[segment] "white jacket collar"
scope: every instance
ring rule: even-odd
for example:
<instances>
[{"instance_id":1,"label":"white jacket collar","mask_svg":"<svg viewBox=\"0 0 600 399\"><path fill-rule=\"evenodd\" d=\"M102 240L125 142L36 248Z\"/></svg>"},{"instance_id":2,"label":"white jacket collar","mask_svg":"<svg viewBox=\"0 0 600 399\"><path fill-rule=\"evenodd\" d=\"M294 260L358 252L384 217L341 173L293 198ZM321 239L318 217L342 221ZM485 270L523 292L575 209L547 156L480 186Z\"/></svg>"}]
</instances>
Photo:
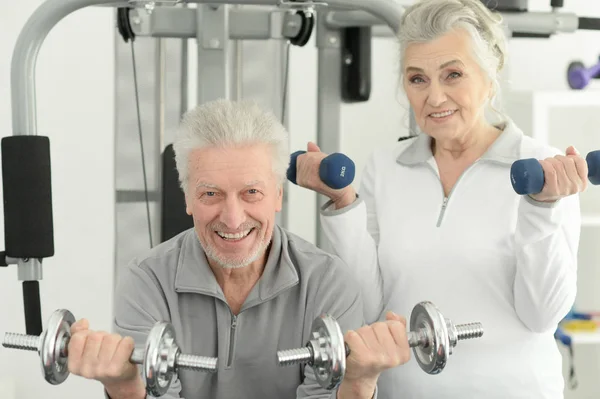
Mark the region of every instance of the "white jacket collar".
<instances>
[{"instance_id":1,"label":"white jacket collar","mask_svg":"<svg viewBox=\"0 0 600 399\"><path fill-rule=\"evenodd\" d=\"M488 149L480 159L510 165L521 158L521 142L524 134L516 125L512 120L508 119L504 124L503 132ZM431 149L431 137L421 132L413 138L408 140L412 142L403 149L397 157L397 162L403 165L414 165L426 162L433 157Z\"/></svg>"}]
</instances>

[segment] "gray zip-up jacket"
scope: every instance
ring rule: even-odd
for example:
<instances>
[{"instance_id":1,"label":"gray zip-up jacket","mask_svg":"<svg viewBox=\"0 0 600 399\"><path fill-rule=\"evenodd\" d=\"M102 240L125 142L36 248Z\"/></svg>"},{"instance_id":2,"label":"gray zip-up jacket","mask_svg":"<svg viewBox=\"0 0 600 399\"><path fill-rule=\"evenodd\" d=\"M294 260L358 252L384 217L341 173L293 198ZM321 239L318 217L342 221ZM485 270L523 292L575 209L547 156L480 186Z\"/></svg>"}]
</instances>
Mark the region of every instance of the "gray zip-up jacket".
<instances>
[{"instance_id":1,"label":"gray zip-up jacket","mask_svg":"<svg viewBox=\"0 0 600 399\"><path fill-rule=\"evenodd\" d=\"M336 391L323 390L316 382L312 368L308 366L279 367L275 358L278 350L304 347L309 339L311 324L321 313L329 313L337 319L343 332L363 326L363 306L358 285L340 259L275 225L269 256L263 274L248 296L237 316L232 313L210 267L193 228L152 249L146 257L133 260L120 274L115 299L115 324L117 333L134 338L137 347L143 348L147 334L157 321L168 321L174 326L177 342L183 353L218 358L218 371L214 373L179 370L179 379L173 383L164 399L181 398L191 399L250 398L272 399L295 398L336 398Z\"/></svg>"}]
</instances>

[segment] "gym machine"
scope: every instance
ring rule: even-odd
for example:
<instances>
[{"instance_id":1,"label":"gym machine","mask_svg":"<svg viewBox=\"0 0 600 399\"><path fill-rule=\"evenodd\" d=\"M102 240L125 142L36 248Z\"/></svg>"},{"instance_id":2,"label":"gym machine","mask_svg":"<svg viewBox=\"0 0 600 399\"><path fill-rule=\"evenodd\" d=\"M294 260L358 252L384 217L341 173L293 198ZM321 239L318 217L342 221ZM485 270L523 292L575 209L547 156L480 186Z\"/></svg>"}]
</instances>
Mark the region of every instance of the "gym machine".
<instances>
[{"instance_id":1,"label":"gym machine","mask_svg":"<svg viewBox=\"0 0 600 399\"><path fill-rule=\"evenodd\" d=\"M325 153L334 153L340 149L340 110L343 103L368 102L371 88L371 40L374 36L393 37L398 28L403 9L402 3L395 0L334 0L314 1L258 0L184 0L46 0L31 16L22 30L16 43L11 64L11 81L13 136L2 139L2 162L5 228L5 247L0 257L0 265L18 265L18 280L23 282L26 334L39 335L43 332L38 282L43 278L42 260L54 255L52 196L50 173L50 145L48 137L38 135L35 94L35 69L38 52L46 36L57 23L76 10L91 6L117 7L119 32L127 40L135 36L197 38L199 55L202 59L198 66L198 103L230 97L230 78L225 72L228 68L227 52L229 39L274 39L287 40L296 45L305 45L315 28L318 53L317 144ZM573 32L579 29L600 30L600 19L579 17L572 13L560 12L563 1L551 0L552 12L528 12L528 0L498 0L493 2L484 1L503 14L507 31L511 37L535 37L546 38L560 32ZM191 220L186 219L182 208L178 214L162 221L179 220L179 232L191 225ZM229 4L271 6L268 10L238 10L229 8ZM317 217L317 244L322 248L328 248ZM173 8L177 3L196 4L197 8ZM176 202L182 203L183 195L175 184ZM410 135L417 135L417 128L411 116ZM326 200L317 196L317 210ZM177 232L176 227L162 236Z\"/></svg>"},{"instance_id":2,"label":"gym machine","mask_svg":"<svg viewBox=\"0 0 600 399\"><path fill-rule=\"evenodd\" d=\"M436 306L428 301L423 301L414 306L410 316L410 330L407 334L409 343L422 370L429 374L438 374L443 371L451 354L458 341L483 337L484 330L480 322L456 325L449 319L445 318ZM134 349L129 362L142 365L147 393L155 398L166 394L178 369L186 369L204 372L217 372L217 358L183 354L176 342L175 332L170 324L165 322L157 322L148 335L144 349ZM322 314L313 321L311 328L311 338L304 348L289 349L277 352L277 364L282 367L305 363L312 367L319 385L328 390L335 389L343 380L346 369L345 359L351 353L348 345L344 343L344 337L339 325L333 317L327 314ZM37 351L39 355L43 374L46 381L54 385L62 384L70 374L67 366L71 327L76 319L70 311L58 308L50 317L46 329L40 337L26 334L6 333L3 342L4 347L18 350Z\"/></svg>"},{"instance_id":3,"label":"gym machine","mask_svg":"<svg viewBox=\"0 0 600 399\"><path fill-rule=\"evenodd\" d=\"M39 281L43 278L42 267L43 260L54 255L50 149L49 138L38 134L35 94L35 69L38 52L46 36L55 25L68 15L82 8L93 6L108 6L118 8L118 30L127 41L137 35L155 37L193 37L197 38L200 62L198 66L198 103L220 98L230 98L230 80L225 71L229 69L227 56L228 42L231 38L272 39L288 40L295 45L304 45L312 33L317 8L325 14L331 10L361 10L385 22L395 31L402 9L394 0L377 0L366 2L358 0L329 0L326 4L309 1L243 0L232 1L168 0L147 1L143 0L45 0L31 16L23 28L15 45L11 67L11 80L13 136L2 139L2 159L5 231L5 247L0 256L2 266L18 265L18 280L23 281L26 333L38 336L43 333L39 289ZM317 25L317 40L320 47L326 48L320 64L328 67L333 53L339 52L339 34L329 34L322 17ZM278 6L264 11L229 9L228 4L247 5ZM320 95L319 104L326 104L337 98L337 90L324 89ZM183 8L171 7L178 3L197 4L197 8Z\"/></svg>"}]
</instances>

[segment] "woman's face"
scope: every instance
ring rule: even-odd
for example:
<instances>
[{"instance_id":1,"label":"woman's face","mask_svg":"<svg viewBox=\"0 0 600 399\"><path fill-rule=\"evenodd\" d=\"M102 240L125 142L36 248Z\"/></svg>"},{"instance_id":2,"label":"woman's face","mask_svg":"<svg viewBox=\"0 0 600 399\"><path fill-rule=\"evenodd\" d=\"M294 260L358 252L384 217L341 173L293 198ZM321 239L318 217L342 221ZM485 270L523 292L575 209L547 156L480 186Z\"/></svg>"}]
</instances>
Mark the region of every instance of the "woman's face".
<instances>
[{"instance_id":1,"label":"woman's face","mask_svg":"<svg viewBox=\"0 0 600 399\"><path fill-rule=\"evenodd\" d=\"M405 53L403 86L415 115L417 123L422 131L437 140L463 140L476 126L484 123L484 109L491 92L491 83L473 57L472 42L468 33L463 30L455 30L429 43L414 43L407 46Z\"/></svg>"}]
</instances>

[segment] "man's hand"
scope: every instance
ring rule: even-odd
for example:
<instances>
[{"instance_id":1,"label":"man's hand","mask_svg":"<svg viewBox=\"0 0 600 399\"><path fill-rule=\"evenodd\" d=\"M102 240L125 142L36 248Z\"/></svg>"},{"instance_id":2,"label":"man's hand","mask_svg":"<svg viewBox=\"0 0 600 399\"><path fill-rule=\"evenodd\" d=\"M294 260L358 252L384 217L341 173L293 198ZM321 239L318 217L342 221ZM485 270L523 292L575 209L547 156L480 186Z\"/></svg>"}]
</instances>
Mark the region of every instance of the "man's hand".
<instances>
[{"instance_id":1,"label":"man's hand","mask_svg":"<svg viewBox=\"0 0 600 399\"><path fill-rule=\"evenodd\" d=\"M350 349L350 354L346 360L346 371L344 379L338 391L338 399L358 398L367 399L373 397L378 378L382 371L407 363L410 358L410 348L408 342L406 328L406 318L388 311L385 322L377 322L371 325L364 326L355 331L348 331L345 336L345 340Z\"/></svg>"},{"instance_id":2,"label":"man's hand","mask_svg":"<svg viewBox=\"0 0 600 399\"><path fill-rule=\"evenodd\" d=\"M553 202L567 196L582 192L587 188L587 182L588 168L586 160L580 156L576 149L571 145L566 151L566 156L559 155L539 161L543 169L545 181L541 192L530 196L534 199L541 202Z\"/></svg>"},{"instance_id":3,"label":"man's hand","mask_svg":"<svg viewBox=\"0 0 600 399\"><path fill-rule=\"evenodd\" d=\"M70 373L101 382L112 399L141 399L146 398L145 387L136 365L129 361L134 348L134 340L130 337L123 338L119 335L89 330L88 320L83 319L78 321L71 326L71 337L68 347L68 367Z\"/></svg>"}]
</instances>

